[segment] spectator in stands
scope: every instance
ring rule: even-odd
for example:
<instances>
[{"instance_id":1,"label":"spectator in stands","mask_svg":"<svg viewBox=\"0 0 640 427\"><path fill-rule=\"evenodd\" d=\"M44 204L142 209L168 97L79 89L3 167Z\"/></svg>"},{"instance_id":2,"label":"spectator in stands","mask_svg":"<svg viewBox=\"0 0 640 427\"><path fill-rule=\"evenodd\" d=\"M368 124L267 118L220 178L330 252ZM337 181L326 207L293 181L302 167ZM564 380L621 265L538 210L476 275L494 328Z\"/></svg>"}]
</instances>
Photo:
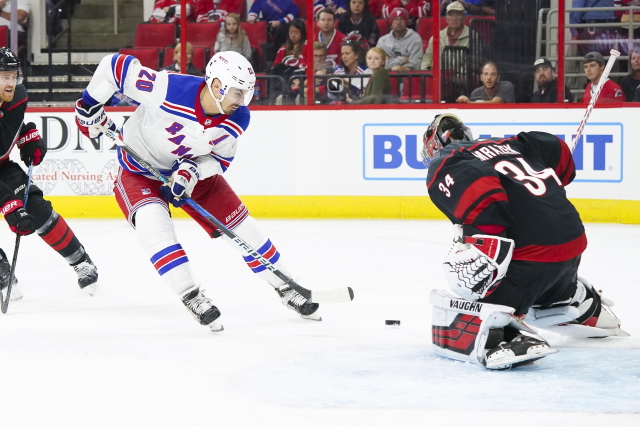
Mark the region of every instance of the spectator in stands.
<instances>
[{"instance_id":1,"label":"spectator in stands","mask_svg":"<svg viewBox=\"0 0 640 427\"><path fill-rule=\"evenodd\" d=\"M383 50L377 47L372 47L367 53L366 57L367 65L372 75L367 84L365 90L364 97L358 100L353 100L349 94L346 95L346 102L353 104L382 104L387 101L391 94L391 85L389 73L385 68L386 55Z\"/></svg>"},{"instance_id":2,"label":"spectator in stands","mask_svg":"<svg viewBox=\"0 0 640 427\"><path fill-rule=\"evenodd\" d=\"M246 32L242 29L239 15L235 13L230 13L224 18L225 24L220 28L214 48L214 52L233 51L241 54L251 62L252 52L249 40Z\"/></svg>"},{"instance_id":3,"label":"spectator in stands","mask_svg":"<svg viewBox=\"0 0 640 427\"><path fill-rule=\"evenodd\" d=\"M325 75L330 74L333 70L329 61L328 63L326 54L327 50L326 47L322 42L316 41L313 46L314 64L314 71L316 75ZM315 78L315 104L324 103L326 100L326 80L321 78Z\"/></svg>"},{"instance_id":4,"label":"spectator in stands","mask_svg":"<svg viewBox=\"0 0 640 427\"><path fill-rule=\"evenodd\" d=\"M345 38L345 35L339 31L335 29L335 14L331 9L325 8L318 13L318 32L316 40L324 43L327 49L327 60L331 63L333 67L337 66L339 60L338 58L341 54L341 46L342 42Z\"/></svg>"},{"instance_id":5,"label":"spectator in stands","mask_svg":"<svg viewBox=\"0 0 640 427\"><path fill-rule=\"evenodd\" d=\"M587 54L583 59L583 65L586 77L589 81L585 90L583 97L583 103L589 103L596 88L599 82L605 67L605 63L603 55L599 52L594 51ZM608 79L603 85L597 101L603 103L624 102L625 100L622 88L611 80Z\"/></svg>"},{"instance_id":6,"label":"spectator in stands","mask_svg":"<svg viewBox=\"0 0 640 427\"><path fill-rule=\"evenodd\" d=\"M635 94L633 101L634 102L640 102L640 87L639 85L636 89Z\"/></svg>"},{"instance_id":7,"label":"spectator in stands","mask_svg":"<svg viewBox=\"0 0 640 427\"><path fill-rule=\"evenodd\" d=\"M304 47L306 46L306 26L304 20L300 19L294 19L290 25L288 37L285 45L278 50L274 63L274 68L279 64L283 64L288 67L292 67L297 70L291 70L293 71L306 69L307 65L305 57Z\"/></svg>"},{"instance_id":8,"label":"spectator in stands","mask_svg":"<svg viewBox=\"0 0 640 427\"><path fill-rule=\"evenodd\" d=\"M180 21L181 9L180 0L157 0L149 22L156 23L172 23ZM194 20L195 3L194 0L186 0L187 16L187 20L192 21Z\"/></svg>"},{"instance_id":9,"label":"spectator in stands","mask_svg":"<svg viewBox=\"0 0 640 427\"><path fill-rule=\"evenodd\" d=\"M359 35L366 40L370 46L375 46L380 36L380 31L376 22L375 18L371 15L369 3L365 0L349 0L349 9L339 18L338 29L343 34L347 35L353 32L358 32Z\"/></svg>"},{"instance_id":10,"label":"spectator in stands","mask_svg":"<svg viewBox=\"0 0 640 427\"><path fill-rule=\"evenodd\" d=\"M333 74L340 75L353 75L360 74L365 75L370 73L369 69L361 65L364 59L359 42L352 40L345 40L341 46L341 64L334 69ZM347 93L352 99L356 100L360 98L364 92L364 89L368 82L368 77L352 77L343 79L343 85L336 84L337 79L333 79L329 81L329 90L328 97L333 102L345 102Z\"/></svg>"},{"instance_id":11,"label":"spectator in stands","mask_svg":"<svg viewBox=\"0 0 640 427\"><path fill-rule=\"evenodd\" d=\"M461 3L457 1L448 2L446 17L447 27L439 32L439 50L441 54L445 46L458 46L469 47L470 43L470 31L468 26L464 25L465 17L465 12ZM431 37L425 53L422 58L420 70L431 70L433 59L433 37Z\"/></svg>"},{"instance_id":12,"label":"spectator in stands","mask_svg":"<svg viewBox=\"0 0 640 427\"><path fill-rule=\"evenodd\" d=\"M186 58L187 70L186 74L198 76L202 76L203 75L202 71L197 69L191 62L193 57L194 48L191 43L187 42L186 45ZM181 69L180 65L181 59L181 43L179 43L175 46L173 58L174 62L170 65L162 69L164 70L171 71L181 73Z\"/></svg>"},{"instance_id":13,"label":"spectator in stands","mask_svg":"<svg viewBox=\"0 0 640 427\"><path fill-rule=\"evenodd\" d=\"M440 0L440 7L439 12L440 16L446 16L447 8L452 2L455 2L459 0ZM470 1L464 3L480 6L482 0L468 0Z\"/></svg>"},{"instance_id":14,"label":"spectator in stands","mask_svg":"<svg viewBox=\"0 0 640 427\"><path fill-rule=\"evenodd\" d=\"M408 19L407 24L411 29L415 29L417 19L430 16L431 0L382 0L384 4L382 8L382 17L386 19L390 19L395 8L402 8L407 10L408 14Z\"/></svg>"},{"instance_id":15,"label":"spectator in stands","mask_svg":"<svg viewBox=\"0 0 640 427\"><path fill-rule=\"evenodd\" d=\"M462 95L455 101L459 103L469 103L473 102L480 103L515 103L515 95L513 83L506 81L501 81L499 71L497 65L492 62L486 62L482 67L480 79L483 85L474 90L469 97Z\"/></svg>"},{"instance_id":16,"label":"spectator in stands","mask_svg":"<svg viewBox=\"0 0 640 427\"><path fill-rule=\"evenodd\" d=\"M630 59L629 61L630 71L629 75L623 77L620 81L620 86L624 92L625 98L627 102L632 102L634 99L637 90L640 86L640 50L635 49L630 52Z\"/></svg>"},{"instance_id":17,"label":"spectator in stands","mask_svg":"<svg viewBox=\"0 0 640 427\"><path fill-rule=\"evenodd\" d=\"M196 0L196 7L195 12L196 22L211 22L224 21L227 15L234 13L241 17L245 7L245 0Z\"/></svg>"},{"instance_id":18,"label":"spectator in stands","mask_svg":"<svg viewBox=\"0 0 640 427\"><path fill-rule=\"evenodd\" d=\"M27 40L26 27L31 9L29 0L18 0L17 5L17 21L18 45L22 48L27 46ZM0 0L0 26L4 26L8 27L10 35L11 23L11 0Z\"/></svg>"},{"instance_id":19,"label":"spectator in stands","mask_svg":"<svg viewBox=\"0 0 640 427\"><path fill-rule=\"evenodd\" d=\"M617 47L617 42L611 41L619 38L619 33L615 27L590 27L586 28L571 28L572 40L594 40L594 43L582 44L578 44L578 51L582 56L588 52L595 51L606 54L613 48ZM596 10L585 12L570 12L570 24L590 23L599 24L616 22L614 11L603 11ZM585 8L614 7L614 0L574 0L572 8Z\"/></svg>"},{"instance_id":20,"label":"spectator in stands","mask_svg":"<svg viewBox=\"0 0 640 427\"><path fill-rule=\"evenodd\" d=\"M457 0L461 3L463 7L467 14L474 15L495 16L496 0ZM446 14L446 8L451 2L456 0L441 0L440 11L441 15Z\"/></svg>"},{"instance_id":21,"label":"spectator in stands","mask_svg":"<svg viewBox=\"0 0 640 427\"><path fill-rule=\"evenodd\" d=\"M635 39L633 43L637 48L640 38L640 10L637 9L632 12L627 10L623 12L615 12L615 16L620 22L625 23L633 22L633 32L632 39ZM615 6L621 6L625 7L632 6L640 6L640 0L614 0ZM620 44L619 49L623 55L629 53L634 47L623 42ZM629 29L627 25L618 29L622 39L629 39Z\"/></svg>"},{"instance_id":22,"label":"spectator in stands","mask_svg":"<svg viewBox=\"0 0 640 427\"><path fill-rule=\"evenodd\" d=\"M539 87L539 90L532 95L531 102L534 103L557 103L557 90L558 84L554 68L549 60L545 58L540 58L534 62L534 66L535 80ZM573 95L565 83L565 102L573 102Z\"/></svg>"},{"instance_id":23,"label":"spectator in stands","mask_svg":"<svg viewBox=\"0 0 640 427\"><path fill-rule=\"evenodd\" d=\"M272 61L280 48L286 40L288 35L289 24L299 16L299 9L292 0L255 0L250 9L247 19L248 24L254 24L262 15L262 20L268 21L268 31L271 44L270 48L265 49L265 60Z\"/></svg>"},{"instance_id":24,"label":"spectator in stands","mask_svg":"<svg viewBox=\"0 0 640 427\"><path fill-rule=\"evenodd\" d=\"M392 11L390 19L392 31L388 34L380 38L377 45L384 51L387 57L385 68L390 71L405 72L412 70L419 70L422 57L422 41L420 36L414 31L407 28L409 20L409 14L405 8L397 8Z\"/></svg>"},{"instance_id":25,"label":"spectator in stands","mask_svg":"<svg viewBox=\"0 0 640 427\"><path fill-rule=\"evenodd\" d=\"M314 0L314 16L318 17L318 15L321 10L326 8L332 10L334 13L335 19L339 19L339 18L348 11L349 0Z\"/></svg>"}]
</instances>

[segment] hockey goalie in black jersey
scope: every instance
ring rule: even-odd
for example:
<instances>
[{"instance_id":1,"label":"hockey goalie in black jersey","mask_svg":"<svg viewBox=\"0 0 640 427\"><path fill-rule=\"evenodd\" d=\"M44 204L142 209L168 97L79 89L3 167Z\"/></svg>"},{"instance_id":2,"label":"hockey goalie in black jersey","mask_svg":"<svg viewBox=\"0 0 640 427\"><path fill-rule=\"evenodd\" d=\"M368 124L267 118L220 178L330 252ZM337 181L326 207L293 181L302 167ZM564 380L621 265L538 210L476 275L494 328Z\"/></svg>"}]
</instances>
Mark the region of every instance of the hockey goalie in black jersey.
<instances>
[{"instance_id":1,"label":"hockey goalie in black jersey","mask_svg":"<svg viewBox=\"0 0 640 427\"><path fill-rule=\"evenodd\" d=\"M427 186L432 201L454 224L454 242L443 264L446 278L456 297L442 290L433 290L430 300L434 306L432 332L434 347L439 354L458 360L472 361L490 369L504 369L532 362L554 352L531 326L580 337L628 336L620 327L620 322L610 309L613 304L577 274L580 258L587 245L585 231L578 212L567 198L564 187L575 178L575 167L569 147L556 137L545 132L523 132L512 138L474 139L469 128L454 114L443 114L436 117L425 133L422 155L428 169Z\"/></svg>"},{"instance_id":2,"label":"hockey goalie in black jersey","mask_svg":"<svg viewBox=\"0 0 640 427\"><path fill-rule=\"evenodd\" d=\"M25 235L35 232L70 264L77 274L79 287L93 296L98 276L96 267L77 238L61 216L53 210L51 203L43 198L43 192L35 185L30 186L27 206L22 205L28 178L20 165L9 159L10 154L15 145L19 148L21 160L28 166L40 164L46 153L47 147L34 123L23 124L28 99L26 89L21 83L22 79L20 63L12 51L5 47L0 47L0 211L13 232ZM4 289L9 283L10 265L4 252L0 248L0 289ZM21 299L22 293L14 286L11 295L12 300Z\"/></svg>"}]
</instances>

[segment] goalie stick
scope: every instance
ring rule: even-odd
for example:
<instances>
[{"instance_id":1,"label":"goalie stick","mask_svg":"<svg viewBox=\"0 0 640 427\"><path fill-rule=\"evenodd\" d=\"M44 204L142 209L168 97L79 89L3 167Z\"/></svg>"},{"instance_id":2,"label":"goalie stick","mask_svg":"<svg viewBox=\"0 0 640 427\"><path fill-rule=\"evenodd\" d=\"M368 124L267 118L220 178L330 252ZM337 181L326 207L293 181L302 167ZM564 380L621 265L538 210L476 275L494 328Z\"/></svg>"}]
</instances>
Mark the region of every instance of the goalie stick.
<instances>
[{"instance_id":1,"label":"goalie stick","mask_svg":"<svg viewBox=\"0 0 640 427\"><path fill-rule=\"evenodd\" d=\"M217 219L203 208L191 198L183 197L185 201L205 219L215 226L248 254L260 262L263 266L312 303L340 303L352 301L354 297L353 290L349 287L340 288L332 290L322 291L313 291L305 288L299 285L293 280L276 268L269 260L265 258L237 235L225 226ZM117 145L119 146L135 159L137 163L150 172L155 177L164 184L169 182L169 179L163 175L149 163L142 158L132 149L126 145L119 135L108 129L102 127L102 132Z\"/></svg>"},{"instance_id":2,"label":"goalie stick","mask_svg":"<svg viewBox=\"0 0 640 427\"><path fill-rule=\"evenodd\" d=\"M13 286L15 270L17 262L18 253L21 237L22 236L18 233L16 237L16 241L15 243L12 262L9 277L9 282L7 288L6 300L3 300L2 294L0 291L0 308L2 313L6 314L10 300L11 292ZM28 198L29 191L30 187L33 168L33 162L29 167L28 174L28 178L25 191L25 196L23 204L24 208L26 209Z\"/></svg>"},{"instance_id":3,"label":"goalie stick","mask_svg":"<svg viewBox=\"0 0 640 427\"><path fill-rule=\"evenodd\" d=\"M601 76L588 106L571 145L569 145L571 152L573 152L580 138L589 117L596 103L603 86L608 79L608 76L613 66L615 61L620 55L619 51L612 49L610 52L610 56L602 75Z\"/></svg>"}]
</instances>

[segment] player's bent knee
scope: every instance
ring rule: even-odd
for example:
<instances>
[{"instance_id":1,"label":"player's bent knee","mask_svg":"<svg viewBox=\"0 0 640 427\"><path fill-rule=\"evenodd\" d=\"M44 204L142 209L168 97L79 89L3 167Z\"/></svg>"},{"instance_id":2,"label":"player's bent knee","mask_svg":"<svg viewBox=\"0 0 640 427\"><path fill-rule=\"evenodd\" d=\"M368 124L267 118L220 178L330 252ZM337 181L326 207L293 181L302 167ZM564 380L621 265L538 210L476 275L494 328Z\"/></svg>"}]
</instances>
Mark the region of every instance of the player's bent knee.
<instances>
[{"instance_id":1,"label":"player's bent knee","mask_svg":"<svg viewBox=\"0 0 640 427\"><path fill-rule=\"evenodd\" d=\"M177 241L174 224L165 206L160 204L155 203L143 206L136 211L134 219L136 226L137 234L140 241L145 247L149 246L155 249L155 245L168 241Z\"/></svg>"},{"instance_id":2,"label":"player's bent knee","mask_svg":"<svg viewBox=\"0 0 640 427\"><path fill-rule=\"evenodd\" d=\"M28 202L26 209L29 214L33 215L34 219L34 226L38 229L42 228L48 221L52 220L53 214L53 210L52 205L49 201L44 199L41 192L30 192Z\"/></svg>"}]
</instances>

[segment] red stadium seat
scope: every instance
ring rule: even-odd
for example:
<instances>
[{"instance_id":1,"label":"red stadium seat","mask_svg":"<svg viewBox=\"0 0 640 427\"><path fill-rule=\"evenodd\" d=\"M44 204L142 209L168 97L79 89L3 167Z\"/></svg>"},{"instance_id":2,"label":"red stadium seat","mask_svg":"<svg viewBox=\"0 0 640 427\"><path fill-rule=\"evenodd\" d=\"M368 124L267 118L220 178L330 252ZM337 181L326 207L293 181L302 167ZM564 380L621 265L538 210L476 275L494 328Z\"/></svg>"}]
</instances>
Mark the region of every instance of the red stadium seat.
<instances>
[{"instance_id":1,"label":"red stadium seat","mask_svg":"<svg viewBox=\"0 0 640 427\"><path fill-rule=\"evenodd\" d=\"M198 69L204 71L208 55L206 49L199 47L194 47L194 51L192 59L192 64ZM170 65L174 62L173 57L175 48L171 47L167 47L164 51L164 58L162 67L166 67Z\"/></svg>"},{"instance_id":2,"label":"red stadium seat","mask_svg":"<svg viewBox=\"0 0 640 427\"><path fill-rule=\"evenodd\" d=\"M256 21L253 25L246 22L242 22L241 25L245 31L249 39L250 45L255 48L260 46L262 44L266 43L267 39L267 23L264 21Z\"/></svg>"},{"instance_id":3,"label":"red stadium seat","mask_svg":"<svg viewBox=\"0 0 640 427\"><path fill-rule=\"evenodd\" d=\"M432 35L432 30L433 18L420 18L417 23L416 30L418 34L421 38L423 42L428 44L429 40ZM445 25L446 27L446 22Z\"/></svg>"},{"instance_id":4,"label":"red stadium seat","mask_svg":"<svg viewBox=\"0 0 640 427\"><path fill-rule=\"evenodd\" d=\"M219 31L221 26L221 22L193 23L187 23L187 41L191 43L195 47L206 48L208 49L211 45L215 43Z\"/></svg>"},{"instance_id":5,"label":"red stadium seat","mask_svg":"<svg viewBox=\"0 0 640 427\"><path fill-rule=\"evenodd\" d=\"M154 70L158 70L159 66L159 48L124 48L119 50L119 53L125 55L131 55L137 58L143 66L150 68Z\"/></svg>"},{"instance_id":6,"label":"red stadium seat","mask_svg":"<svg viewBox=\"0 0 640 427\"><path fill-rule=\"evenodd\" d=\"M137 25L135 34L133 48L152 47L163 49L168 46L176 45L176 28L174 24L156 23L141 23Z\"/></svg>"},{"instance_id":7,"label":"red stadium seat","mask_svg":"<svg viewBox=\"0 0 640 427\"><path fill-rule=\"evenodd\" d=\"M415 102L421 102L421 81L424 76L414 76L416 77L405 78L404 83L402 96L400 98L400 102L404 103ZM432 85L433 87L433 78L429 76L425 78L425 98L423 102L433 102ZM424 71L410 71L409 74L420 73L424 73Z\"/></svg>"},{"instance_id":8,"label":"red stadium seat","mask_svg":"<svg viewBox=\"0 0 640 427\"><path fill-rule=\"evenodd\" d=\"M388 19L377 19L376 22L380 31L380 37L381 37L389 33L390 29L390 27Z\"/></svg>"},{"instance_id":9,"label":"red stadium seat","mask_svg":"<svg viewBox=\"0 0 640 427\"><path fill-rule=\"evenodd\" d=\"M8 46L8 28L7 26L4 26L0 27L0 46Z\"/></svg>"}]
</instances>

